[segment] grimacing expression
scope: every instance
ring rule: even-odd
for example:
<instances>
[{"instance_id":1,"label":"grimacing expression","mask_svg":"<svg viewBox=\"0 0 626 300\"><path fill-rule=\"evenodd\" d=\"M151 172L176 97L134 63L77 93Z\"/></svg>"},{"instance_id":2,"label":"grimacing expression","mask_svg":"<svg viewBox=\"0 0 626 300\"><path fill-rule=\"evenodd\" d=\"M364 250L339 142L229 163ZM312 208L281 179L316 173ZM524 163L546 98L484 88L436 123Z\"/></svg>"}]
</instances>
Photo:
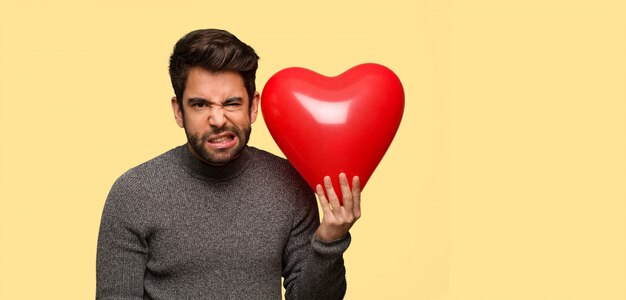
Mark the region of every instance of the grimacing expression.
<instances>
[{"instance_id":1,"label":"grimacing expression","mask_svg":"<svg viewBox=\"0 0 626 300\"><path fill-rule=\"evenodd\" d=\"M258 111L259 93L255 93L253 99L248 99L248 95L241 76L236 72L229 71L211 72L199 67L194 67L189 70L183 95L182 108L176 98L172 98L172 106L178 125L185 129L190 151L198 158L206 163L213 165L223 165L236 158L248 142L251 131L251 123L255 122ZM252 101L251 106L248 101Z\"/></svg>"}]
</instances>

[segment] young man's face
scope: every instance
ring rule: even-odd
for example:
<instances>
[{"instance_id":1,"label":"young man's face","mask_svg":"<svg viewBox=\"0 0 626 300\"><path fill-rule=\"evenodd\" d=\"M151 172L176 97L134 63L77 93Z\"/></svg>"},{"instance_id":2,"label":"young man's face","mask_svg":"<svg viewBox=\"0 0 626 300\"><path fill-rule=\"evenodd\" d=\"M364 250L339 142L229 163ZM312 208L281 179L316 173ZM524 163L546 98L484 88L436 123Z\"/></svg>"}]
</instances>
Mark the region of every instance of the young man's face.
<instances>
[{"instance_id":1,"label":"young man's face","mask_svg":"<svg viewBox=\"0 0 626 300\"><path fill-rule=\"evenodd\" d=\"M236 157L248 142L251 130L251 125L256 119L260 94L255 93L253 99L248 99L248 95L242 78L238 73L229 71L215 73L196 67L190 69L188 74L181 107L175 97L172 100L172 106L178 125L185 129L190 149L195 156L205 162L214 165L224 165ZM253 102L249 110L249 101Z\"/></svg>"}]
</instances>

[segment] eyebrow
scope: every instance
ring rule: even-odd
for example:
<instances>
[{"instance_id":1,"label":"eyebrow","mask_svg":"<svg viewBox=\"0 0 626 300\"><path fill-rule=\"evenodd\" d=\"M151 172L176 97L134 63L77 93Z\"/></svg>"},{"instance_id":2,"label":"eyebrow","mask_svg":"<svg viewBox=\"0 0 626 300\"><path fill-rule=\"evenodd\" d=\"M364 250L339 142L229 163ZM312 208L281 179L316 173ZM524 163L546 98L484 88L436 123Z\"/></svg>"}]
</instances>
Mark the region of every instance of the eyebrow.
<instances>
[{"instance_id":1,"label":"eyebrow","mask_svg":"<svg viewBox=\"0 0 626 300\"><path fill-rule=\"evenodd\" d=\"M235 96L237 97L231 97L226 99L221 103L226 103L239 102L243 102L243 98L241 97Z\"/></svg>"},{"instance_id":2,"label":"eyebrow","mask_svg":"<svg viewBox=\"0 0 626 300\"><path fill-rule=\"evenodd\" d=\"M193 97L195 98L189 98L188 101L189 103L194 102L209 102L209 100L203 98L197 97Z\"/></svg>"},{"instance_id":3,"label":"eyebrow","mask_svg":"<svg viewBox=\"0 0 626 300\"><path fill-rule=\"evenodd\" d=\"M235 102L243 102L243 98L238 96L234 96L236 97L231 97L226 99L222 101L222 103ZM189 98L188 101L189 103L196 102L204 102L209 103L211 102L207 99L199 97L192 97L194 98Z\"/></svg>"}]
</instances>

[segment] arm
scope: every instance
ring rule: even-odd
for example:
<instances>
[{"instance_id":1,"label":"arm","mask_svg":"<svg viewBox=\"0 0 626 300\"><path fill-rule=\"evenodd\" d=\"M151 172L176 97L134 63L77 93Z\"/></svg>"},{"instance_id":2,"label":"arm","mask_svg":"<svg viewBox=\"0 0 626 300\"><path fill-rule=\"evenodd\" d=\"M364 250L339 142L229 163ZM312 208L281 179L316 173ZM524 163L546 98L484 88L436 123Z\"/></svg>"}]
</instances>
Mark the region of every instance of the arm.
<instances>
[{"instance_id":1,"label":"arm","mask_svg":"<svg viewBox=\"0 0 626 300\"><path fill-rule=\"evenodd\" d=\"M96 299L122 299L129 300L133 299L140 300L144 298L144 276L148 254L147 242L139 221L138 214L139 208L136 201L140 196L135 190L127 188L127 185L121 183L121 178L113 186L108 196L104 207L98 239L96 270Z\"/></svg>"},{"instance_id":2,"label":"arm","mask_svg":"<svg viewBox=\"0 0 626 300\"><path fill-rule=\"evenodd\" d=\"M358 178L356 178L357 188L352 188L359 200L356 206L352 194L348 196L344 193L344 201L345 207L341 207L334 192L329 192L330 204L317 190L324 213L324 217L320 226L318 211L313 194L307 197L306 208L306 213L297 218L292 229L292 235L284 253L283 275L286 292L286 299L342 299L346 290L345 268L343 258L343 254L350 244L351 238L348 231L357 218L352 218L351 222L346 223L348 219L346 217L348 205L352 211L357 205L360 217L360 188L358 188ZM340 177L342 191L349 190L345 174ZM329 178L325 178L325 186L332 191L332 185ZM331 209L331 205L337 208L335 213L326 211ZM344 209L341 215L338 208Z\"/></svg>"}]
</instances>

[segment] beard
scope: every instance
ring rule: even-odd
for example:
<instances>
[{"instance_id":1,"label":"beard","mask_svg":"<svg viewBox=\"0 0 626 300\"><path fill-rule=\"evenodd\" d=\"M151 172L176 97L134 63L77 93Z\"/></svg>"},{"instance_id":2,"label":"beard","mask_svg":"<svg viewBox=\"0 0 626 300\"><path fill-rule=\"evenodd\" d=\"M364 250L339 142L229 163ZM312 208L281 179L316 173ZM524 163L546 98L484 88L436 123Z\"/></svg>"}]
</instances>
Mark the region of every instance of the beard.
<instances>
[{"instance_id":1,"label":"beard","mask_svg":"<svg viewBox=\"0 0 626 300\"><path fill-rule=\"evenodd\" d=\"M248 143L251 132L251 127L249 124L241 129L234 126L225 126L218 129L214 129L201 135L190 134L185 126L185 132L187 137L188 143L191 147L194 153L206 163L212 165L224 165L238 157L240 153ZM230 132L237 137L237 143L234 148L226 149L221 149L215 150L209 149L208 145L210 137L225 132Z\"/></svg>"}]
</instances>

